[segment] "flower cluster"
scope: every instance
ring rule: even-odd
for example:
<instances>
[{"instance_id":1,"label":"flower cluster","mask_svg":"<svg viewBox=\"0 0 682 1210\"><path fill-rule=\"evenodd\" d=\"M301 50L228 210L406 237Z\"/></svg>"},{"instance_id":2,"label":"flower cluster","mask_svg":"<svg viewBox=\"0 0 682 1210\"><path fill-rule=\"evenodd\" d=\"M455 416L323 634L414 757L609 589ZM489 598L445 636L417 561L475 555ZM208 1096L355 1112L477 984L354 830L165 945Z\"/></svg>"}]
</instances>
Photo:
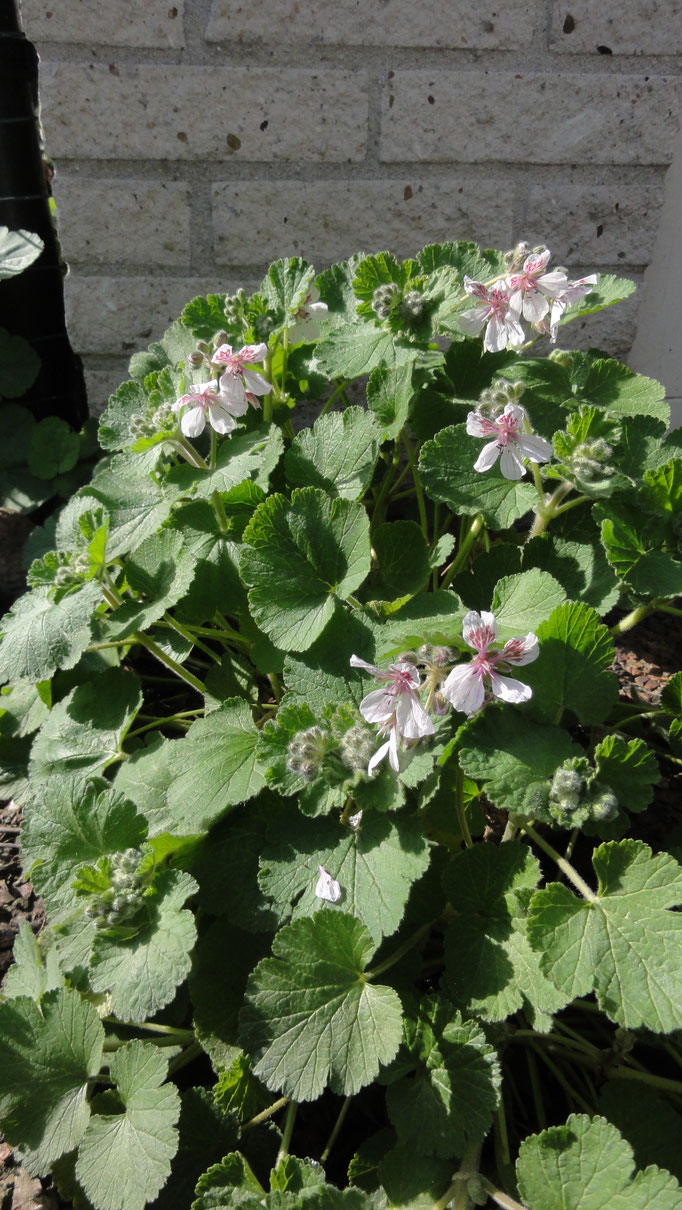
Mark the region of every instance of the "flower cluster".
<instances>
[{"instance_id":1,"label":"flower cluster","mask_svg":"<svg viewBox=\"0 0 682 1210\"><path fill-rule=\"evenodd\" d=\"M181 396L173 405L173 413L182 412L181 429L185 436L195 438L204 431L207 419L214 430L223 435L231 433L236 426L236 418L244 415L250 405L259 408L258 397L269 393L272 388L263 375L250 368L252 364L262 362L268 352L265 344L247 345L234 353L230 344L223 343L216 348L211 357L211 363L217 367L224 367L224 371L218 380L213 379L193 386L189 392Z\"/></svg>"},{"instance_id":2,"label":"flower cluster","mask_svg":"<svg viewBox=\"0 0 682 1210\"><path fill-rule=\"evenodd\" d=\"M420 698L422 690L427 687L427 707L432 706L436 714L443 714L449 706L468 715L476 714L488 700L496 698L508 703L517 704L531 699L532 691L528 685L505 674L511 666L522 666L535 660L539 653L537 636L532 633L508 640L501 649L497 649L497 627L493 613L470 611L463 620L464 641L477 653L470 662L457 664L446 676L446 663L442 657L444 649L423 649L419 656L407 652L386 669L372 665L354 655L350 659L351 666L369 671L382 686L366 695L360 704L360 712L367 721L378 725L380 737L389 736L370 759L367 770L370 776L387 754L391 766L396 772L400 770L398 748L400 739L410 742L434 734L434 725ZM422 683L417 663L426 665L427 675Z\"/></svg>"},{"instance_id":3,"label":"flower cluster","mask_svg":"<svg viewBox=\"0 0 682 1210\"><path fill-rule=\"evenodd\" d=\"M550 256L549 249L542 247L530 250L526 244L521 244L513 251L510 271L506 276L489 285L464 276L464 288L474 301L475 305L457 316L461 328L467 335L478 336L485 326L484 346L487 351L494 352L521 345L528 339L521 320L532 325L539 332L549 334L552 341L556 340L559 323L567 308L589 294L598 280L595 274L571 282L563 269L545 272Z\"/></svg>"}]
</instances>

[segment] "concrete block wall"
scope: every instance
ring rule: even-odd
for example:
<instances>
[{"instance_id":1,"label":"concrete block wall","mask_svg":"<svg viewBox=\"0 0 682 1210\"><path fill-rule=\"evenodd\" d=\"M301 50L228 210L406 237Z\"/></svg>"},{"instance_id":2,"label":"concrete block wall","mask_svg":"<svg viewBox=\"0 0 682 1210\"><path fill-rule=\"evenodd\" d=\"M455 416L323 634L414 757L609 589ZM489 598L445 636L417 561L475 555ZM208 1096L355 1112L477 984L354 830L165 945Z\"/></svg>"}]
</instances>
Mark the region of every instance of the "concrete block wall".
<instances>
[{"instance_id":1,"label":"concrete block wall","mask_svg":"<svg viewBox=\"0 0 682 1210\"><path fill-rule=\"evenodd\" d=\"M545 242L574 275L598 269L643 279L660 222L665 172L671 160L682 94L682 2L675 0L341 0L46 0L20 0L23 27L40 54L42 120L47 150L57 166L54 186L63 254L70 267L65 290L72 343L83 356L93 411L125 376L128 356L160 335L190 297L199 292L255 287L271 258L303 254L320 269L353 251L387 248L406 256L430 241L461 237L504 248L521 238ZM635 332L640 296L571 329L570 344L597 344L619 355L628 354Z\"/></svg>"}]
</instances>

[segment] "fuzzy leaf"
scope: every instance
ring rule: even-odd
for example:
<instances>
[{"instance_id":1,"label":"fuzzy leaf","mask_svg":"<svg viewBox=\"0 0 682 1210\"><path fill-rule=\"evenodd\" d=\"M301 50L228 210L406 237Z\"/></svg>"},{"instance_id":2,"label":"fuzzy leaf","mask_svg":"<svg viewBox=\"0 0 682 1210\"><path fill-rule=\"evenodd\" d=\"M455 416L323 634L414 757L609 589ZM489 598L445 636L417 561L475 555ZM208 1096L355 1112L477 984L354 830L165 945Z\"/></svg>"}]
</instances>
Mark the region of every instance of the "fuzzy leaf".
<instances>
[{"instance_id":1,"label":"fuzzy leaf","mask_svg":"<svg viewBox=\"0 0 682 1210\"><path fill-rule=\"evenodd\" d=\"M428 548L421 529L414 521L399 520L378 525L372 536L372 543L378 566L373 569L363 589L363 596L370 600L394 601L417 594L426 584L431 569Z\"/></svg>"},{"instance_id":2,"label":"fuzzy leaf","mask_svg":"<svg viewBox=\"0 0 682 1210\"><path fill-rule=\"evenodd\" d=\"M167 803L176 827L192 833L204 832L226 810L256 795L264 786L264 778L256 767L255 755L258 735L248 704L237 698L223 702L219 709L193 723L186 736L172 745L169 753L173 778L167 791Z\"/></svg>"},{"instance_id":3,"label":"fuzzy leaf","mask_svg":"<svg viewBox=\"0 0 682 1210\"><path fill-rule=\"evenodd\" d=\"M24 995L39 1002L45 992L64 986L65 980L61 971L56 951L48 946L43 951L27 920L22 920L13 946L13 964L5 974L2 990L3 996L8 999Z\"/></svg>"},{"instance_id":4,"label":"fuzzy leaf","mask_svg":"<svg viewBox=\"0 0 682 1210\"><path fill-rule=\"evenodd\" d=\"M519 1010L526 1000L532 1008L543 1013L554 1013L567 1003L540 969L538 958L531 949L525 937L523 900L539 881L539 865L524 846L514 840L502 846L478 845L455 855L445 870L443 884L445 892L457 914L448 926L445 939L446 970L445 981L454 1003L468 1015L478 1015L487 1020L500 1020Z\"/></svg>"},{"instance_id":5,"label":"fuzzy leaf","mask_svg":"<svg viewBox=\"0 0 682 1210\"><path fill-rule=\"evenodd\" d=\"M294 323L296 313L301 307L309 294L314 276L314 267L300 257L292 257L287 260L283 259L276 261L270 265L268 272L260 288L267 301L269 307L275 314L277 324L289 326Z\"/></svg>"},{"instance_id":6,"label":"fuzzy leaf","mask_svg":"<svg viewBox=\"0 0 682 1210\"><path fill-rule=\"evenodd\" d=\"M595 762L599 779L613 790L621 806L632 812L641 812L650 803L654 786L659 779L660 774L655 755L642 740L636 738L628 742L620 736L608 735L595 748Z\"/></svg>"},{"instance_id":7,"label":"fuzzy leaf","mask_svg":"<svg viewBox=\"0 0 682 1210\"><path fill-rule=\"evenodd\" d=\"M531 900L528 929L529 942L540 954L540 966L559 990L569 999L595 991L600 1008L613 1020L631 1030L643 1026L655 1032L669 1032L682 1026L682 961L680 939L682 916L666 909L682 903L682 870L668 853L653 854L641 841L626 840L603 844L593 853L593 864L599 878L598 894L594 901L578 897L565 885L554 883L539 891Z\"/></svg>"},{"instance_id":8,"label":"fuzzy leaf","mask_svg":"<svg viewBox=\"0 0 682 1210\"><path fill-rule=\"evenodd\" d=\"M552 1127L522 1142L516 1166L520 1195L529 1210L627 1210L679 1210L682 1194L676 1180L667 1172L652 1166L633 1175L634 1159L631 1147L610 1123L598 1116L591 1119L585 1115L571 1115L564 1126Z\"/></svg>"},{"instance_id":9,"label":"fuzzy leaf","mask_svg":"<svg viewBox=\"0 0 682 1210\"><path fill-rule=\"evenodd\" d=\"M101 599L101 585L92 581L58 602L51 600L47 589L38 589L22 596L0 622L0 681L24 679L35 682L47 679L58 669L69 669L74 667L90 641L94 624L93 611Z\"/></svg>"},{"instance_id":10,"label":"fuzzy leaf","mask_svg":"<svg viewBox=\"0 0 682 1210\"><path fill-rule=\"evenodd\" d=\"M196 564L194 556L185 546L181 534L165 529L146 539L125 562L125 574L130 589L138 595L135 599L127 599L119 608L112 611L107 620L106 635L109 640L119 640L131 635L136 631L144 631L161 618L167 610L186 594L195 574Z\"/></svg>"},{"instance_id":11,"label":"fuzzy leaf","mask_svg":"<svg viewBox=\"0 0 682 1210\"><path fill-rule=\"evenodd\" d=\"M602 624L596 611L581 603L568 602L555 608L549 619L538 627L539 655L535 662L523 668L521 678L532 687L533 696L525 711L538 718L558 723L567 708L584 724L601 723L609 714L617 699L618 687L614 674L608 671L614 657L613 641L607 627Z\"/></svg>"},{"instance_id":12,"label":"fuzzy leaf","mask_svg":"<svg viewBox=\"0 0 682 1210\"><path fill-rule=\"evenodd\" d=\"M106 461L86 489L88 498L92 497L105 506L110 516L110 536L107 551L110 560L137 549L145 539L154 534L169 515L177 492L166 486L159 486L152 478L145 458L127 454L119 454Z\"/></svg>"},{"instance_id":13,"label":"fuzzy leaf","mask_svg":"<svg viewBox=\"0 0 682 1210\"><path fill-rule=\"evenodd\" d=\"M430 854L418 821L407 815L365 815L357 828L340 827L337 819L323 818L308 821L298 813L280 811L269 828L260 863L259 883L266 895L280 906L291 911L294 918L312 915L321 909L352 914L369 930L376 944L396 931L403 916L410 886L427 870ZM338 903L321 901L315 894L320 865L341 885L342 896Z\"/></svg>"},{"instance_id":14,"label":"fuzzy leaf","mask_svg":"<svg viewBox=\"0 0 682 1210\"><path fill-rule=\"evenodd\" d=\"M380 428L373 415L358 407L351 407L340 413L333 413L319 418L311 428L304 429L298 434L285 456L285 469L288 483L294 487L317 487L343 499L355 500L361 496L371 480L379 450Z\"/></svg>"},{"instance_id":15,"label":"fuzzy leaf","mask_svg":"<svg viewBox=\"0 0 682 1210\"><path fill-rule=\"evenodd\" d=\"M414 1152L442 1156L462 1155L467 1144L482 1140L490 1127L497 1102L501 1075L495 1052L478 1024L473 1021L464 1022L444 996L424 997L413 1013L408 1013L404 1023L404 1042L396 1062L410 1071L410 1076L390 1085L387 1091L387 1109L401 1145Z\"/></svg>"},{"instance_id":16,"label":"fuzzy leaf","mask_svg":"<svg viewBox=\"0 0 682 1210\"><path fill-rule=\"evenodd\" d=\"M178 1140L176 1125L180 1111L180 1099L176 1088L168 1083L161 1088L167 1072L168 1058L151 1043L134 1040L126 1042L111 1058L110 1073L125 1112L93 1114L79 1148L76 1177L96 1210L142 1210L157 1194L169 1175Z\"/></svg>"},{"instance_id":17,"label":"fuzzy leaf","mask_svg":"<svg viewBox=\"0 0 682 1210\"><path fill-rule=\"evenodd\" d=\"M499 638L503 642L512 637L524 635L528 632L536 632L540 626L550 615L554 607L564 603L565 591L551 575L536 568L502 578L496 585L491 608L498 626Z\"/></svg>"},{"instance_id":18,"label":"fuzzy leaf","mask_svg":"<svg viewBox=\"0 0 682 1210\"><path fill-rule=\"evenodd\" d=\"M191 963L190 954L196 938L196 930L192 912L182 909L186 899L197 891L197 884L191 876L183 872L164 870L155 877L153 898L145 899L145 918L134 936L124 940L100 931L94 940L90 977L93 991L111 993L112 1012L124 1021L143 1021L172 1000L177 987L188 974Z\"/></svg>"},{"instance_id":19,"label":"fuzzy leaf","mask_svg":"<svg viewBox=\"0 0 682 1210\"><path fill-rule=\"evenodd\" d=\"M60 778L56 780L49 793L38 793L31 799L27 819L22 830L22 845L25 867L30 873L35 888L45 901L49 910L59 914L79 902L71 885L80 866L96 862L100 857L140 846L146 837L146 823L137 813L134 805L115 789L101 789L98 785Z\"/></svg>"},{"instance_id":20,"label":"fuzzy leaf","mask_svg":"<svg viewBox=\"0 0 682 1210\"><path fill-rule=\"evenodd\" d=\"M467 725L463 733L460 760L462 769L472 779L486 781L485 794L496 806L518 815L552 822L547 810L548 795L551 779L558 766L573 755L582 755L582 750L574 745L565 731L557 727L541 725L523 716L520 711L488 709Z\"/></svg>"},{"instance_id":21,"label":"fuzzy leaf","mask_svg":"<svg viewBox=\"0 0 682 1210\"><path fill-rule=\"evenodd\" d=\"M0 1111L7 1141L22 1149L24 1165L33 1173L46 1173L56 1158L79 1145L87 1126L91 1111L87 1100L88 1080L98 1073L102 1057L104 1031L95 1008L74 991L58 989L44 993L40 1006L23 996L0 1004L0 1052L3 1076L0 1094Z\"/></svg>"},{"instance_id":22,"label":"fuzzy leaf","mask_svg":"<svg viewBox=\"0 0 682 1210\"><path fill-rule=\"evenodd\" d=\"M395 364L391 367L384 365L377 366L371 371L367 385L367 405L382 427L384 440L394 440L398 435L406 423L412 394L412 376L414 367L412 361L404 361Z\"/></svg>"},{"instance_id":23,"label":"fuzzy leaf","mask_svg":"<svg viewBox=\"0 0 682 1210\"><path fill-rule=\"evenodd\" d=\"M241 1019L242 1042L254 1061L254 1072L270 1088L298 1100L315 1100L328 1084L334 1092L351 1095L376 1078L380 1064L390 1062L399 1047L402 1015L400 1001L394 989L369 981L364 972L374 948L370 935L360 923L346 914L322 912L313 917L296 921L280 930L273 943L273 957L262 960L250 978Z\"/></svg>"},{"instance_id":24,"label":"fuzzy leaf","mask_svg":"<svg viewBox=\"0 0 682 1210\"><path fill-rule=\"evenodd\" d=\"M244 534L246 546L241 559L241 574L249 589L249 602L255 621L278 646L286 650L300 651L310 647L334 614L334 597L344 598L353 593L364 580L370 568L369 525L365 509L353 501L330 497L318 487L294 490L290 503L281 493L271 496L256 511Z\"/></svg>"},{"instance_id":25,"label":"fuzzy leaf","mask_svg":"<svg viewBox=\"0 0 682 1210\"><path fill-rule=\"evenodd\" d=\"M141 683L136 676L119 668L110 668L95 679L78 686L53 708L35 740L31 755L30 776L36 781L48 779L56 774L61 776L79 773L83 777L95 775L120 757L122 742L142 703Z\"/></svg>"},{"instance_id":26,"label":"fuzzy leaf","mask_svg":"<svg viewBox=\"0 0 682 1210\"><path fill-rule=\"evenodd\" d=\"M480 440L467 434L464 424L442 429L434 439L425 443L420 456L420 471L424 488L432 500L445 502L455 512L470 515L480 512L488 525L497 529L505 529L530 510L537 498L534 488L527 482L506 479L501 473L498 462L488 471L480 473L473 468L481 448Z\"/></svg>"},{"instance_id":27,"label":"fuzzy leaf","mask_svg":"<svg viewBox=\"0 0 682 1210\"><path fill-rule=\"evenodd\" d=\"M524 568L536 567L547 571L561 584L568 598L579 601L594 608L603 616L617 603L620 593L617 576L607 561L604 550L596 533L591 540L567 539L546 534L534 539L525 546L523 560Z\"/></svg>"}]
</instances>

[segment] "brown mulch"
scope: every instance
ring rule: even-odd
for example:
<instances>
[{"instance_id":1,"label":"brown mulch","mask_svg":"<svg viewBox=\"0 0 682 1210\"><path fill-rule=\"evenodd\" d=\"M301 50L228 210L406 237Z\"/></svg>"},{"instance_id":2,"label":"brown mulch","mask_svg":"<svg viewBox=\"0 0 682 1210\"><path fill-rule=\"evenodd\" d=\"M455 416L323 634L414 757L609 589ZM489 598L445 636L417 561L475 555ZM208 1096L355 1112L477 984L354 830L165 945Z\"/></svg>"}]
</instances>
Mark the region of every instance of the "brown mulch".
<instances>
[{"instance_id":1,"label":"brown mulch","mask_svg":"<svg viewBox=\"0 0 682 1210\"><path fill-rule=\"evenodd\" d=\"M613 668L619 680L621 698L656 705L665 682L682 667L682 628L677 621L658 613L616 639L616 653ZM41 903L21 870L19 844L20 808L14 803L0 804L0 981L11 963L11 949L21 921L26 919L35 933L39 933L44 924L45 914ZM58 1210L66 1205L46 1183L30 1177L14 1159L11 1149L0 1141L0 1210ZM663 762L662 781L655 791L654 803L645 813L633 820L633 831L643 839L655 844L675 822L682 820L682 770Z\"/></svg>"}]
</instances>

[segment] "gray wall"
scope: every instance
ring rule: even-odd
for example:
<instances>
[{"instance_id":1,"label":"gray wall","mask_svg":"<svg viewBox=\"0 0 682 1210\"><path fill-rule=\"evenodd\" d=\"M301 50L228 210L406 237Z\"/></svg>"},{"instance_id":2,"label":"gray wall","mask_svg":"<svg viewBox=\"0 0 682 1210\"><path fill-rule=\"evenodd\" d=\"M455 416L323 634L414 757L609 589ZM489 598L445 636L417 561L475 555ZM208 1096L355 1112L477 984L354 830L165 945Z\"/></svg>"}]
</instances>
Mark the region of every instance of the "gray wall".
<instances>
[{"instance_id":1,"label":"gray wall","mask_svg":"<svg viewBox=\"0 0 682 1210\"><path fill-rule=\"evenodd\" d=\"M405 256L429 241L463 237L506 248L522 237L550 245L555 260L577 275L594 269L621 273L641 282L660 228L665 171L671 161L678 126L682 61L682 4L673 0L258 0L21 0L22 25L41 56L42 119L48 152L57 164L54 188L64 256L68 262L67 307L72 343L84 358L92 406L98 411L125 373L128 355L158 336L194 293L255 286L270 258L302 254L319 268L355 250L388 247ZM570 330L570 344L597 344L626 357L636 336L640 292L631 300Z\"/></svg>"}]
</instances>

